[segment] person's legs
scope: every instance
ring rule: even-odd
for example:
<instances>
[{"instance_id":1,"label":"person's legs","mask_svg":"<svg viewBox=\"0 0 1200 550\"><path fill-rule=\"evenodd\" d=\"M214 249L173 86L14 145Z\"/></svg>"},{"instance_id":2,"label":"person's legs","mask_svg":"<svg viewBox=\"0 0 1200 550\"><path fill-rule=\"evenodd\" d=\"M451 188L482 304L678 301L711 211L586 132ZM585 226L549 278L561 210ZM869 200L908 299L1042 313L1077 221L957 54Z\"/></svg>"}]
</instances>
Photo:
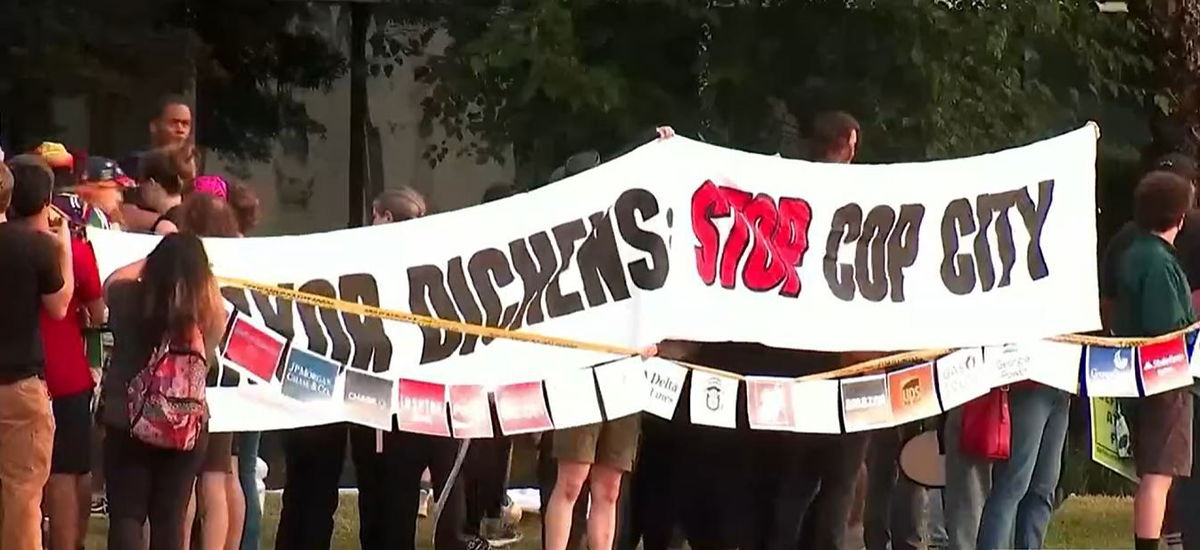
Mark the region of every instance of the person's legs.
<instances>
[{"instance_id":1,"label":"person's legs","mask_svg":"<svg viewBox=\"0 0 1200 550\"><path fill-rule=\"evenodd\" d=\"M1190 519L1200 517L1200 461L1193 460L1193 464L1190 477L1176 479L1173 485L1176 498L1171 505L1178 520L1176 524L1182 530L1183 550L1200 550L1200 522ZM1193 399L1193 426L1197 425L1195 419L1200 412L1200 400ZM1193 457L1200 456L1200 438L1193 437Z\"/></svg>"},{"instance_id":2,"label":"person's legs","mask_svg":"<svg viewBox=\"0 0 1200 550\"><path fill-rule=\"evenodd\" d=\"M546 550L566 550L571 530L573 512L592 465L587 463L559 460L558 471L544 520L546 537L543 545Z\"/></svg>"},{"instance_id":3,"label":"person's legs","mask_svg":"<svg viewBox=\"0 0 1200 550\"><path fill-rule=\"evenodd\" d=\"M225 475L227 500L229 513L229 527L224 550L239 550L241 543L246 513L246 504L247 500L242 492L237 473L237 457L232 457L231 473Z\"/></svg>"},{"instance_id":4,"label":"person's legs","mask_svg":"<svg viewBox=\"0 0 1200 550\"><path fill-rule=\"evenodd\" d=\"M110 429L106 433L103 449L104 453L103 466L106 472L105 477L109 482L106 486L109 513L108 520L107 547L114 549L143 549L146 542L143 527L147 519L151 485L150 456L148 450L136 444L126 431Z\"/></svg>"},{"instance_id":5,"label":"person's legs","mask_svg":"<svg viewBox=\"0 0 1200 550\"><path fill-rule=\"evenodd\" d=\"M946 467L946 486L943 491L944 517L950 550L974 550L983 509L991 482L991 466L988 462L965 455L961 452L962 409L960 407L947 412L943 429Z\"/></svg>"},{"instance_id":6,"label":"person's legs","mask_svg":"<svg viewBox=\"0 0 1200 550\"><path fill-rule=\"evenodd\" d=\"M382 507L381 512L390 523L381 533L388 538L382 540L385 550L414 550L422 475L430 461L430 449L426 439L430 437L406 432L393 431L386 435L384 442L384 461L380 474L368 481L359 483L376 483L379 490L390 494L385 500L376 501ZM437 544L439 550L452 550ZM399 522L394 518L407 518Z\"/></svg>"},{"instance_id":7,"label":"person's legs","mask_svg":"<svg viewBox=\"0 0 1200 550\"><path fill-rule=\"evenodd\" d=\"M1172 477L1158 474L1145 474L1140 477L1134 500L1134 518L1135 536L1140 539L1159 539L1166 507L1166 498L1172 483Z\"/></svg>"},{"instance_id":8,"label":"person's legs","mask_svg":"<svg viewBox=\"0 0 1200 550\"><path fill-rule=\"evenodd\" d=\"M868 438L866 434L844 434L830 441L824 454L820 455L819 466L821 473L820 487L815 498L807 521L811 521L812 530L808 548L827 548L831 550L841 550L851 547L846 542L847 521L854 503L854 492L860 467L865 457Z\"/></svg>"},{"instance_id":9,"label":"person's legs","mask_svg":"<svg viewBox=\"0 0 1200 550\"><path fill-rule=\"evenodd\" d=\"M56 426L51 461L50 477L45 489L45 507L49 520L49 546L51 550L76 550L82 541L80 528L82 511L88 508L90 493L80 494L81 481L90 469L90 413L91 391L87 391L74 395L61 397L51 401Z\"/></svg>"},{"instance_id":10,"label":"person's legs","mask_svg":"<svg viewBox=\"0 0 1200 550\"><path fill-rule=\"evenodd\" d=\"M591 498L591 508L588 517L588 532L589 550L612 550L616 524L616 509L621 486L623 471L603 464L593 464L589 470L588 479Z\"/></svg>"},{"instance_id":11,"label":"person's legs","mask_svg":"<svg viewBox=\"0 0 1200 550\"><path fill-rule=\"evenodd\" d=\"M891 509L899 472L897 460L900 447L900 436L898 428L879 430L871 433L867 455L867 490L863 524L863 537L866 550L888 550L892 548Z\"/></svg>"},{"instance_id":12,"label":"person's legs","mask_svg":"<svg viewBox=\"0 0 1200 550\"><path fill-rule=\"evenodd\" d=\"M633 521L641 535L643 550L666 550L671 546L672 531L677 522L674 512L676 496L672 490L671 451L674 441L668 421L648 415L643 418L643 434L637 471L633 474L631 496Z\"/></svg>"},{"instance_id":13,"label":"person's legs","mask_svg":"<svg viewBox=\"0 0 1200 550\"><path fill-rule=\"evenodd\" d=\"M35 376L20 381L0 386L0 506L4 509L0 520L0 548L33 549L42 547L41 519L42 493L49 476L54 432L54 425L48 393L44 382Z\"/></svg>"},{"instance_id":14,"label":"person's legs","mask_svg":"<svg viewBox=\"0 0 1200 550\"><path fill-rule=\"evenodd\" d=\"M262 512L259 499L256 473L261 437L261 432L242 432L235 435L236 447L238 452L237 471L237 477L245 502L245 518L240 545L240 550L258 550L259 546Z\"/></svg>"},{"instance_id":15,"label":"person's legs","mask_svg":"<svg viewBox=\"0 0 1200 550\"><path fill-rule=\"evenodd\" d=\"M997 461L992 467L992 487L985 503L979 530L977 547L981 550L996 550L1012 548L1014 528L1019 504L1029 490L1047 422L1057 400L1057 390L1040 386L1034 387L1014 387L1008 392L1011 418L1011 453L1009 460Z\"/></svg>"},{"instance_id":16,"label":"person's legs","mask_svg":"<svg viewBox=\"0 0 1200 550\"><path fill-rule=\"evenodd\" d=\"M345 456L347 433L347 423L337 423L328 425L290 430L284 433L286 473L276 545L277 550L326 550L330 547L333 528L333 518L338 505L338 484Z\"/></svg>"},{"instance_id":17,"label":"person's legs","mask_svg":"<svg viewBox=\"0 0 1200 550\"><path fill-rule=\"evenodd\" d=\"M218 433L210 435L201 475L197 486L198 510L202 517L201 546L202 550L223 550L228 539L230 526L228 483L228 478L232 473L231 465L232 433Z\"/></svg>"},{"instance_id":18,"label":"person's legs","mask_svg":"<svg viewBox=\"0 0 1200 550\"><path fill-rule=\"evenodd\" d=\"M386 432L360 425L349 425L350 450L358 493L359 527L359 540L362 550L381 550L387 547L386 533L393 526L394 518L389 517L386 510L387 492L388 465L385 460L385 438L394 437L392 432ZM418 450L410 448L406 451L410 454L416 454Z\"/></svg>"},{"instance_id":19,"label":"person's legs","mask_svg":"<svg viewBox=\"0 0 1200 550\"><path fill-rule=\"evenodd\" d=\"M779 485L776 502L772 514L770 531L762 535L767 550L796 550L801 543L802 530L820 486L820 476L817 465L820 455L825 452L824 447L829 436L814 434L788 434L780 451L783 463L779 465Z\"/></svg>"},{"instance_id":20,"label":"person's legs","mask_svg":"<svg viewBox=\"0 0 1200 550\"><path fill-rule=\"evenodd\" d=\"M1189 389L1185 388L1146 397L1138 401L1134 421L1135 428L1132 432L1135 462L1140 480L1134 501L1135 536L1138 548L1156 546L1161 537L1167 497L1175 476L1187 476L1192 468L1192 424L1193 396Z\"/></svg>"},{"instance_id":21,"label":"person's legs","mask_svg":"<svg viewBox=\"0 0 1200 550\"><path fill-rule=\"evenodd\" d=\"M1015 549L1039 549L1044 547L1045 534L1053 512L1055 492L1057 488L1062 465L1062 456L1068 428L1070 399L1069 394L1050 388L1043 388L1051 404L1043 433L1029 489L1019 503L1015 520L1014 535Z\"/></svg>"},{"instance_id":22,"label":"person's legs","mask_svg":"<svg viewBox=\"0 0 1200 550\"><path fill-rule=\"evenodd\" d=\"M444 504L435 529L435 545L438 550L461 550L464 546L463 540L466 530L466 507L465 492L460 479L451 489L450 494L444 498ZM444 491L462 442L454 439L434 436L421 436L430 450L428 466L434 491L435 502L442 500ZM398 452L405 452L401 447Z\"/></svg>"},{"instance_id":23,"label":"person's legs","mask_svg":"<svg viewBox=\"0 0 1200 550\"><path fill-rule=\"evenodd\" d=\"M204 433L196 443L195 448L189 451L174 451L159 449L149 449L149 453L153 455L148 506L148 515L150 535L148 550L176 550L183 548L184 512L206 452L208 443L208 435ZM110 478L110 486L118 481Z\"/></svg>"}]
</instances>

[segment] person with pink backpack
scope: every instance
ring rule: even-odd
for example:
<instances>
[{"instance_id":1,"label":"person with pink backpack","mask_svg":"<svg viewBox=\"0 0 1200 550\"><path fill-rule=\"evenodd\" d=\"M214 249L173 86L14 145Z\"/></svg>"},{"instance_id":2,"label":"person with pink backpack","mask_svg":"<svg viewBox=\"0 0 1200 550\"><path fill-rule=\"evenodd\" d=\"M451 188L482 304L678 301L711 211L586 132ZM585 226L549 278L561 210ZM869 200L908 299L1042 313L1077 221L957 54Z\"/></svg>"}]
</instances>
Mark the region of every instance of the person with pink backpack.
<instances>
[{"instance_id":1,"label":"person with pink backpack","mask_svg":"<svg viewBox=\"0 0 1200 550\"><path fill-rule=\"evenodd\" d=\"M104 284L114 339L113 360L102 387L101 416L106 428L104 455L110 518L108 548L145 548L143 524L149 520L149 550L181 548L185 510L208 443L206 394L207 354L221 334L226 316L202 243L196 235L176 233L165 236L147 258L116 270Z\"/></svg>"}]
</instances>

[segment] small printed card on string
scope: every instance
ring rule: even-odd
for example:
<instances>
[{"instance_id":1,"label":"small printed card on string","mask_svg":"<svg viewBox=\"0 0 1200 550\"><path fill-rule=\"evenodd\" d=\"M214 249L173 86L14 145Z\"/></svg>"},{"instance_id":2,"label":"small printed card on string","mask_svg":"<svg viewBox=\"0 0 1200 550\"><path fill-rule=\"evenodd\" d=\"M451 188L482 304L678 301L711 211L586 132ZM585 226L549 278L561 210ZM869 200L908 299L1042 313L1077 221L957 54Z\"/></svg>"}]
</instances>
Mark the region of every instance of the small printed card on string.
<instances>
[{"instance_id":1,"label":"small printed card on string","mask_svg":"<svg viewBox=\"0 0 1200 550\"><path fill-rule=\"evenodd\" d=\"M328 401L333 399L337 376L342 368L341 364L307 350L292 347L286 360L282 385L282 395L305 402Z\"/></svg>"},{"instance_id":2,"label":"small printed card on string","mask_svg":"<svg viewBox=\"0 0 1200 550\"><path fill-rule=\"evenodd\" d=\"M668 420L673 418L688 371L685 367L670 361L656 358L650 358L645 361L643 368L647 382L648 396L643 409L647 412Z\"/></svg>"},{"instance_id":3,"label":"small printed card on string","mask_svg":"<svg viewBox=\"0 0 1200 550\"><path fill-rule=\"evenodd\" d=\"M237 313L221 352L221 359L238 370L262 382L271 382L287 348L287 338L239 313Z\"/></svg>"},{"instance_id":4,"label":"small printed card on string","mask_svg":"<svg viewBox=\"0 0 1200 550\"><path fill-rule=\"evenodd\" d=\"M839 417L839 380L808 380L796 382L792 387L795 416L795 431L802 433L815 433L834 434L841 433L841 425Z\"/></svg>"},{"instance_id":5,"label":"small printed card on string","mask_svg":"<svg viewBox=\"0 0 1200 550\"><path fill-rule=\"evenodd\" d=\"M1200 354L1197 353L1197 344L1200 339L1200 332L1194 331L1187 334L1187 338L1189 353L1189 371L1193 377L1200 377Z\"/></svg>"},{"instance_id":6,"label":"small printed card on string","mask_svg":"<svg viewBox=\"0 0 1200 550\"><path fill-rule=\"evenodd\" d=\"M693 370L691 376L690 407L690 418L694 424L727 428L735 428L738 402L738 393L739 379L733 376L712 372Z\"/></svg>"},{"instance_id":7,"label":"small printed card on string","mask_svg":"<svg viewBox=\"0 0 1200 550\"><path fill-rule=\"evenodd\" d=\"M401 379L398 384L397 426L402 431L447 437L451 435L446 416L447 397L445 385L420 381Z\"/></svg>"},{"instance_id":8,"label":"small printed card on string","mask_svg":"<svg viewBox=\"0 0 1200 550\"><path fill-rule=\"evenodd\" d=\"M545 380L546 393L555 429L561 429L598 423L603 420L597 395L596 384L591 368L566 370Z\"/></svg>"},{"instance_id":9,"label":"small printed card on string","mask_svg":"<svg viewBox=\"0 0 1200 550\"><path fill-rule=\"evenodd\" d=\"M1183 336L1162 342L1140 346L1138 351L1140 372L1144 393L1148 396L1188 386L1194 382L1189 370L1185 341Z\"/></svg>"},{"instance_id":10,"label":"small printed card on string","mask_svg":"<svg viewBox=\"0 0 1200 550\"><path fill-rule=\"evenodd\" d=\"M1079 394L1079 377L1083 350L1083 346L1076 344L1043 340L1025 344L1030 351L1031 365L1029 372L1029 379L1047 386L1052 387L1073 394Z\"/></svg>"},{"instance_id":11,"label":"small printed card on string","mask_svg":"<svg viewBox=\"0 0 1200 550\"><path fill-rule=\"evenodd\" d=\"M991 381L995 378L989 370L990 366L984 362L982 348L967 348L949 354L937 360L935 369L938 379L938 385L941 395L942 407L946 410L952 409L989 392L991 388Z\"/></svg>"},{"instance_id":12,"label":"small printed card on string","mask_svg":"<svg viewBox=\"0 0 1200 550\"><path fill-rule=\"evenodd\" d=\"M994 377L991 383L992 388L999 387L1023 381L1028 379L1031 360L1028 346L1021 344L1012 343L1001 345L984 347L984 360L988 365L988 370Z\"/></svg>"},{"instance_id":13,"label":"small printed card on string","mask_svg":"<svg viewBox=\"0 0 1200 550\"><path fill-rule=\"evenodd\" d=\"M1088 346L1086 350L1084 375L1086 392L1089 397L1138 397L1136 352L1135 348L1127 347L1116 348L1112 347Z\"/></svg>"},{"instance_id":14,"label":"small printed card on string","mask_svg":"<svg viewBox=\"0 0 1200 550\"><path fill-rule=\"evenodd\" d=\"M887 373L887 381L894 424L903 424L916 420L932 417L942 413L934 383L934 364L931 362Z\"/></svg>"},{"instance_id":15,"label":"small printed card on string","mask_svg":"<svg viewBox=\"0 0 1200 550\"><path fill-rule=\"evenodd\" d=\"M748 422L752 429L761 430L794 431L796 427L796 419L793 386L796 380L789 378L765 377L746 377Z\"/></svg>"},{"instance_id":16,"label":"small printed card on string","mask_svg":"<svg viewBox=\"0 0 1200 550\"><path fill-rule=\"evenodd\" d=\"M554 428L543 394L543 384L539 381L504 385L496 389L496 401L498 418L503 434L510 435L546 431Z\"/></svg>"},{"instance_id":17,"label":"small printed card on string","mask_svg":"<svg viewBox=\"0 0 1200 550\"><path fill-rule=\"evenodd\" d=\"M345 409L347 420L386 431L392 429L393 399L395 385L392 380L350 368L345 371L345 383L343 405Z\"/></svg>"},{"instance_id":18,"label":"small printed card on string","mask_svg":"<svg viewBox=\"0 0 1200 550\"><path fill-rule=\"evenodd\" d=\"M494 436L491 418L491 409L486 389L479 385L453 385L448 387L451 429L455 438L464 439L489 438Z\"/></svg>"},{"instance_id":19,"label":"small printed card on string","mask_svg":"<svg viewBox=\"0 0 1200 550\"><path fill-rule=\"evenodd\" d=\"M593 370L599 387L606 420L613 420L641 412L644 408L647 394L647 386L642 357L634 357L596 366Z\"/></svg>"},{"instance_id":20,"label":"small printed card on string","mask_svg":"<svg viewBox=\"0 0 1200 550\"><path fill-rule=\"evenodd\" d=\"M854 432L889 427L894 425L886 375L880 374L845 379L841 380L842 409L846 432Z\"/></svg>"}]
</instances>

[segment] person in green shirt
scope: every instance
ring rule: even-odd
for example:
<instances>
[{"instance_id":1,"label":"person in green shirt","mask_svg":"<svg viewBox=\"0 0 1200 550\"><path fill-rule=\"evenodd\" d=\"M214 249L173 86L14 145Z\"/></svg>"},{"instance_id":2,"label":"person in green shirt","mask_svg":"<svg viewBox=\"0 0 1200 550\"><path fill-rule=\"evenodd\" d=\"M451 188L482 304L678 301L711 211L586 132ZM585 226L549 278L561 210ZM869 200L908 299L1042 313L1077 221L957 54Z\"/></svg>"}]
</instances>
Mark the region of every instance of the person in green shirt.
<instances>
[{"instance_id":1,"label":"person in green shirt","mask_svg":"<svg viewBox=\"0 0 1200 550\"><path fill-rule=\"evenodd\" d=\"M1185 273L1175 257L1173 243L1194 200L1194 191L1190 182L1172 173L1158 171L1147 174L1139 182L1134 193L1134 221L1139 229L1119 258L1116 272L1117 295L1112 329L1116 336L1156 336L1188 326L1195 320ZM1134 502L1136 550L1158 548L1169 490L1175 477L1190 475L1192 460L1192 394L1187 387L1141 398L1133 431L1135 463L1140 480Z\"/></svg>"}]
</instances>

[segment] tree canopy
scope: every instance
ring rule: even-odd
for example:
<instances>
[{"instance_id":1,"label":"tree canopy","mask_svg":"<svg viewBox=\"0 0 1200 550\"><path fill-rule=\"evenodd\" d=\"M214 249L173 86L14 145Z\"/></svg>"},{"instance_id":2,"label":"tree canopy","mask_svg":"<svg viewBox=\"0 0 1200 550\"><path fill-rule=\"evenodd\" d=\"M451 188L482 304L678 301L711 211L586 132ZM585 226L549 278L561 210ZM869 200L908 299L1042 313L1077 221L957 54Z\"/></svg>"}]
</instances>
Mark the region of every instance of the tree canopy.
<instances>
[{"instance_id":1,"label":"tree canopy","mask_svg":"<svg viewBox=\"0 0 1200 550\"><path fill-rule=\"evenodd\" d=\"M509 143L525 176L537 180L567 155L584 148L609 150L651 124L670 122L680 131L718 144L765 152L797 155L796 139L813 113L829 109L848 110L864 122L864 161L908 161L974 154L1044 138L1089 120L1124 116L1143 119L1154 109L1172 109L1155 76L1155 61L1146 54L1151 36L1144 19L1125 14L1101 13L1094 2L1063 0L873 0L753 0L700 2L692 0L513 0L497 2L473 1L446 8L439 15L456 43L429 63L424 78L434 86L425 111L427 125L440 124L450 137L476 137L456 153L500 157ZM430 151L434 162L453 151L444 143Z\"/></svg>"},{"instance_id":2,"label":"tree canopy","mask_svg":"<svg viewBox=\"0 0 1200 550\"><path fill-rule=\"evenodd\" d=\"M52 96L88 95L109 105L150 104L124 115L142 117L153 108L153 96L194 88L203 108L197 110L197 130L203 146L237 157L265 159L270 153L272 140L283 131L320 131L292 90L325 88L342 75L346 65L339 48L309 25L309 9L304 3L265 0L14 0L0 3L0 96L3 100L6 130L22 142L50 134L47 99Z\"/></svg>"}]
</instances>

